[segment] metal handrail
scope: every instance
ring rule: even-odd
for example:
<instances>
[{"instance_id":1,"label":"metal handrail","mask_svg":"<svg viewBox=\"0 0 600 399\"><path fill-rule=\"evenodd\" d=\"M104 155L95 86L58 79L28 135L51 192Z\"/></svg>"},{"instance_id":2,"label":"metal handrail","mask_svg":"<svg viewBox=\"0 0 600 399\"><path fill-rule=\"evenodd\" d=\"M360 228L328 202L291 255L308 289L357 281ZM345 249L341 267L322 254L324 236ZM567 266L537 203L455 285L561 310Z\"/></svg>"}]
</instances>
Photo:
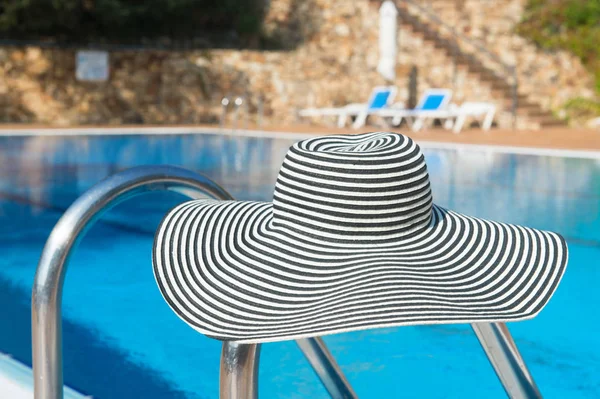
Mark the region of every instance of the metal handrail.
<instances>
[{"instance_id":1,"label":"metal handrail","mask_svg":"<svg viewBox=\"0 0 600 399\"><path fill-rule=\"evenodd\" d=\"M225 125L225 121L227 112L227 109L230 103L230 101L228 97L223 97L221 100L221 111L220 120L219 124L221 129L223 129Z\"/></svg>"},{"instance_id":2,"label":"metal handrail","mask_svg":"<svg viewBox=\"0 0 600 399\"><path fill-rule=\"evenodd\" d=\"M297 344L328 391L332 398L351 399L355 399L358 397L347 380L331 354L327 348L321 337L314 339L302 339L296 340Z\"/></svg>"},{"instance_id":3,"label":"metal handrail","mask_svg":"<svg viewBox=\"0 0 600 399\"><path fill-rule=\"evenodd\" d=\"M69 256L85 233L102 214L122 201L144 193L163 190L176 192L191 198L203 198L207 197L229 201L233 197L210 179L182 168L167 166L144 166L132 168L116 174L98 183L78 198L66 211L52 230L44 248L37 268L32 291L32 351L35 399L63 399L62 352L62 293ZM225 398L253 397L249 395L236 396L240 389L247 389L256 396L256 389L245 385L257 386L259 345L236 345L224 342L221 363L221 390ZM340 374L330 377L333 384L325 387L340 391L351 390L332 357L315 357L310 353L304 353L319 375L321 370L338 370ZM309 338L310 345L326 348L321 339Z\"/></svg>"},{"instance_id":4,"label":"metal handrail","mask_svg":"<svg viewBox=\"0 0 600 399\"><path fill-rule=\"evenodd\" d=\"M447 24L436 15L432 13L425 7L414 0L398 0L419 10L419 12L437 25L450 33L460 47L460 42L466 43L470 46L477 50L478 54L482 55L493 61L499 68L503 74L511 83L512 98L511 113L513 116L513 128L516 124L518 101L518 78L516 65L510 65L505 62L496 54L492 52L476 41L465 36L456 31L453 27ZM498 70L493 71L498 72Z\"/></svg>"},{"instance_id":5,"label":"metal handrail","mask_svg":"<svg viewBox=\"0 0 600 399\"><path fill-rule=\"evenodd\" d=\"M37 269L32 290L32 350L35 399L59 399L63 397L62 358L62 294L68 259L72 251L89 227L106 211L122 201L137 195L151 191L164 190L178 192L193 198L205 196L223 199L232 199L228 193L210 180L202 176L180 168L162 166L158 167L138 167L127 170L110 177L94 186L75 201L59 220L50 234L42 253Z\"/></svg>"},{"instance_id":6,"label":"metal handrail","mask_svg":"<svg viewBox=\"0 0 600 399\"><path fill-rule=\"evenodd\" d=\"M510 398L530 398L532 399L543 398L532 376L528 370L507 327L504 323L475 323L471 325L506 392Z\"/></svg>"},{"instance_id":7,"label":"metal handrail","mask_svg":"<svg viewBox=\"0 0 600 399\"><path fill-rule=\"evenodd\" d=\"M248 103L245 97L241 96L237 96L234 101L234 112L233 121L234 131L238 130L238 124L239 110L243 107L245 114L244 130L248 128L249 112Z\"/></svg>"},{"instance_id":8,"label":"metal handrail","mask_svg":"<svg viewBox=\"0 0 600 399\"><path fill-rule=\"evenodd\" d=\"M246 96L236 96L233 100L226 96L221 99L221 112L219 125L221 129L225 128L228 107L233 104L233 111L232 132L238 130L238 123L240 108L243 108L245 114L244 123L244 129L248 129L250 115L249 104ZM256 123L258 127L262 127L263 111L262 97L259 97L257 111L257 119Z\"/></svg>"},{"instance_id":9,"label":"metal handrail","mask_svg":"<svg viewBox=\"0 0 600 399\"><path fill-rule=\"evenodd\" d=\"M126 170L110 177L95 185L76 200L61 217L50 234L42 253L36 273L32 291L32 351L35 399L63 399L62 350L62 293L69 256L93 223L105 212L120 202L137 195L153 191L164 190L176 192L192 198L208 197L226 200L233 199L225 190L207 178L181 168L166 166L144 166ZM542 398L528 371L506 326L501 323L471 324L510 398ZM221 358L220 393L222 399L246 398L255 399L258 395L258 369L260 344L240 344L233 342L224 342ZM298 345L332 397L354 399L356 395L322 339L318 337L297 340Z\"/></svg>"},{"instance_id":10,"label":"metal handrail","mask_svg":"<svg viewBox=\"0 0 600 399\"><path fill-rule=\"evenodd\" d=\"M258 398L258 369L260 353L260 345L254 344L240 344L233 342L224 342L222 349L220 371L220 382L219 386L220 398L225 399L245 398L254 399Z\"/></svg>"}]
</instances>

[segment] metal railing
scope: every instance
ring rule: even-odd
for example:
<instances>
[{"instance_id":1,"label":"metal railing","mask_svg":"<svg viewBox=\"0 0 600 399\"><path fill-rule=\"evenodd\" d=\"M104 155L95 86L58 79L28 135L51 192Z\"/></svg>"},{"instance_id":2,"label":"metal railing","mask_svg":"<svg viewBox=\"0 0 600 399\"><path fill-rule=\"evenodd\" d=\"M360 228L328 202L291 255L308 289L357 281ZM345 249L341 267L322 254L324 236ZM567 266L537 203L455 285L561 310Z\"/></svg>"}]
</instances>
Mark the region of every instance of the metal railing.
<instances>
[{"instance_id":1,"label":"metal railing","mask_svg":"<svg viewBox=\"0 0 600 399\"><path fill-rule=\"evenodd\" d=\"M457 32L454 28L446 23L435 14L430 11L422 4L414 0L396 0L400 3L404 3L409 8L416 9L418 13L434 23L441 36L445 30L448 36L452 38L458 47L465 55L476 54L479 58L483 58L482 64L494 73L499 73L501 77L511 86L511 113L513 117L513 125L516 125L518 102L518 78L516 65L509 65L496 54L489 50L482 44ZM485 61L489 65L494 65L490 67L485 65ZM399 13L400 20L403 16Z\"/></svg>"},{"instance_id":2,"label":"metal railing","mask_svg":"<svg viewBox=\"0 0 600 399\"><path fill-rule=\"evenodd\" d=\"M208 197L217 199L228 200L232 198L225 190L207 178L181 168L164 166L149 167L145 166L130 169L109 177L88 190L71 205L56 224L49 237L43 250L36 273L32 293L32 350L35 399L63 399L62 330L62 293L69 256L93 223L107 210L128 198L152 191L165 190L179 193L192 198ZM471 325L510 398L541 398L540 393L526 367L506 326L501 323L480 323ZM247 398L254 399L258 397L258 369L260 350L260 344L241 344L224 341L221 358L219 390L221 399ZM332 397L353 399L357 397L322 339L317 337L297 340L298 345Z\"/></svg>"},{"instance_id":3,"label":"metal railing","mask_svg":"<svg viewBox=\"0 0 600 399\"><path fill-rule=\"evenodd\" d=\"M210 198L228 200L233 199L225 190L208 178L181 168L165 166L145 166L125 170L98 183L78 198L67 210L54 227L45 245L37 268L32 291L32 351L35 399L63 399L62 330L62 293L69 257L85 233L102 214L122 201L147 192L165 190L179 193L192 198ZM259 345L237 345L233 343L224 343L221 364L221 397L236 398L256 397L257 368ZM323 355L317 357L311 352L306 355L311 363L319 362L319 367L324 370L339 370L323 341L318 338L302 340L301 349L306 345L322 348ZM345 379L331 376L332 385L326 387L342 392L351 390ZM240 391L249 393L241 396Z\"/></svg>"},{"instance_id":4,"label":"metal railing","mask_svg":"<svg viewBox=\"0 0 600 399\"><path fill-rule=\"evenodd\" d=\"M240 110L243 110L244 116L244 129L247 130L248 128L250 116L249 101L248 96L242 96L232 97L226 96L221 99L221 113L219 123L221 129L224 129L226 125L228 111L230 106L233 106L232 130L235 131L239 129ZM257 127L262 127L264 114L264 105L262 96L258 96L256 102L256 118L255 122Z\"/></svg>"}]
</instances>

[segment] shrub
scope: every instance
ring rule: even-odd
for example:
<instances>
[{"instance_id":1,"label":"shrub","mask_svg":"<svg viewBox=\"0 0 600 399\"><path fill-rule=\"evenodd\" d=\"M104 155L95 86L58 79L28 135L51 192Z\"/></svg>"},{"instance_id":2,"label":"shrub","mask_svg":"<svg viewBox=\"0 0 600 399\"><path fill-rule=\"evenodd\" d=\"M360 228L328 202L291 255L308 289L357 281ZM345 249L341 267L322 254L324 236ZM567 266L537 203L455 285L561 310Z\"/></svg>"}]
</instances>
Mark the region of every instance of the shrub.
<instances>
[{"instance_id":1,"label":"shrub","mask_svg":"<svg viewBox=\"0 0 600 399\"><path fill-rule=\"evenodd\" d=\"M568 113L571 118L582 119L590 119L600 115L600 102L595 100L584 98L577 97L568 101L565 105L565 109Z\"/></svg>"},{"instance_id":2,"label":"shrub","mask_svg":"<svg viewBox=\"0 0 600 399\"><path fill-rule=\"evenodd\" d=\"M596 81L596 89L600 94L600 0L529 0L525 11L525 15L518 28L518 32L522 35L529 38L543 48L552 49L565 49L578 56L595 77Z\"/></svg>"},{"instance_id":3,"label":"shrub","mask_svg":"<svg viewBox=\"0 0 600 399\"><path fill-rule=\"evenodd\" d=\"M176 39L192 39L211 32L217 37L236 35L241 37L259 33L261 29L265 0L51 0L0 0L0 35L7 39L16 39L51 40L74 43L89 42L100 42L123 43L145 39L167 38Z\"/></svg>"}]
</instances>

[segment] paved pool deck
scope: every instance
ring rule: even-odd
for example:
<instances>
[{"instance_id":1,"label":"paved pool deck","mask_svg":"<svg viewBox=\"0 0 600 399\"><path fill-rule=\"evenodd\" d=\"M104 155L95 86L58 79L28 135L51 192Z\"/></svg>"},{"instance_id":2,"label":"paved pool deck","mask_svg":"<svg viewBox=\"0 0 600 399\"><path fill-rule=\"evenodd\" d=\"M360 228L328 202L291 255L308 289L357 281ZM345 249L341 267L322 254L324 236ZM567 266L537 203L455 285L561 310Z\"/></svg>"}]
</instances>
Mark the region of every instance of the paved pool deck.
<instances>
[{"instance_id":1,"label":"paved pool deck","mask_svg":"<svg viewBox=\"0 0 600 399\"><path fill-rule=\"evenodd\" d=\"M30 368L4 354L0 353L0 398L5 399L33 399L33 376ZM92 399L91 397L83 395L67 387L64 387L64 399Z\"/></svg>"},{"instance_id":2,"label":"paved pool deck","mask_svg":"<svg viewBox=\"0 0 600 399\"><path fill-rule=\"evenodd\" d=\"M517 152L528 149L547 150L561 150L600 153L600 129L574 128L563 127L538 130L515 130L493 129L487 132L476 128L466 129L457 134L441 128L433 128L415 132L408 129L392 129L373 126L366 126L357 130L318 125L297 124L282 126L269 125L261 126L249 125L235 131L235 134L246 135L289 135L304 137L308 135L345 134L385 130L404 134L423 144L427 142L457 146L486 146L513 149ZM222 132L228 134L233 133L231 128L222 129L217 125L130 125L82 126L62 127L43 125L0 125L0 135L87 135L110 134L169 134Z\"/></svg>"}]
</instances>

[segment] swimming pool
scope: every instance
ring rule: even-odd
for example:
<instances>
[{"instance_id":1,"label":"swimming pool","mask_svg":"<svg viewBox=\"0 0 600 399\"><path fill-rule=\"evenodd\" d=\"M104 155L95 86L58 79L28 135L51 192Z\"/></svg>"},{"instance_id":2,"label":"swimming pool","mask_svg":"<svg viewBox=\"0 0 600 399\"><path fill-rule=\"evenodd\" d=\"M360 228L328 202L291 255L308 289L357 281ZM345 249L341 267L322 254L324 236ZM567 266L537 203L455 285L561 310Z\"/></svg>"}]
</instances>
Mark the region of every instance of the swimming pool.
<instances>
[{"instance_id":1,"label":"swimming pool","mask_svg":"<svg viewBox=\"0 0 600 399\"><path fill-rule=\"evenodd\" d=\"M217 398L220 343L196 334L170 311L156 288L150 262L153 233L163 213L182 199L173 194L153 193L121 204L90 230L71 259L64 295L64 378L67 385L96 398ZM600 324L596 304L600 272L600 162L596 160L529 155L504 154L480 149L424 149L436 203L471 215L561 232L568 240L571 260L561 286L547 308L535 320L510 324L511 331L543 394L548 398L600 397L600 346L595 333ZM195 135L36 137L0 137L0 350L30 365L30 291L36 264L47 235L62 213L79 194L104 177L131 166L154 164L178 165L201 172L221 184L238 199L270 200L279 165L293 138L228 137L200 133ZM504 397L504 392L469 326L462 325L395 328L335 335L325 339L360 398L405 397ZM259 392L263 398L320 398L328 395L293 342L262 345Z\"/></svg>"}]
</instances>

